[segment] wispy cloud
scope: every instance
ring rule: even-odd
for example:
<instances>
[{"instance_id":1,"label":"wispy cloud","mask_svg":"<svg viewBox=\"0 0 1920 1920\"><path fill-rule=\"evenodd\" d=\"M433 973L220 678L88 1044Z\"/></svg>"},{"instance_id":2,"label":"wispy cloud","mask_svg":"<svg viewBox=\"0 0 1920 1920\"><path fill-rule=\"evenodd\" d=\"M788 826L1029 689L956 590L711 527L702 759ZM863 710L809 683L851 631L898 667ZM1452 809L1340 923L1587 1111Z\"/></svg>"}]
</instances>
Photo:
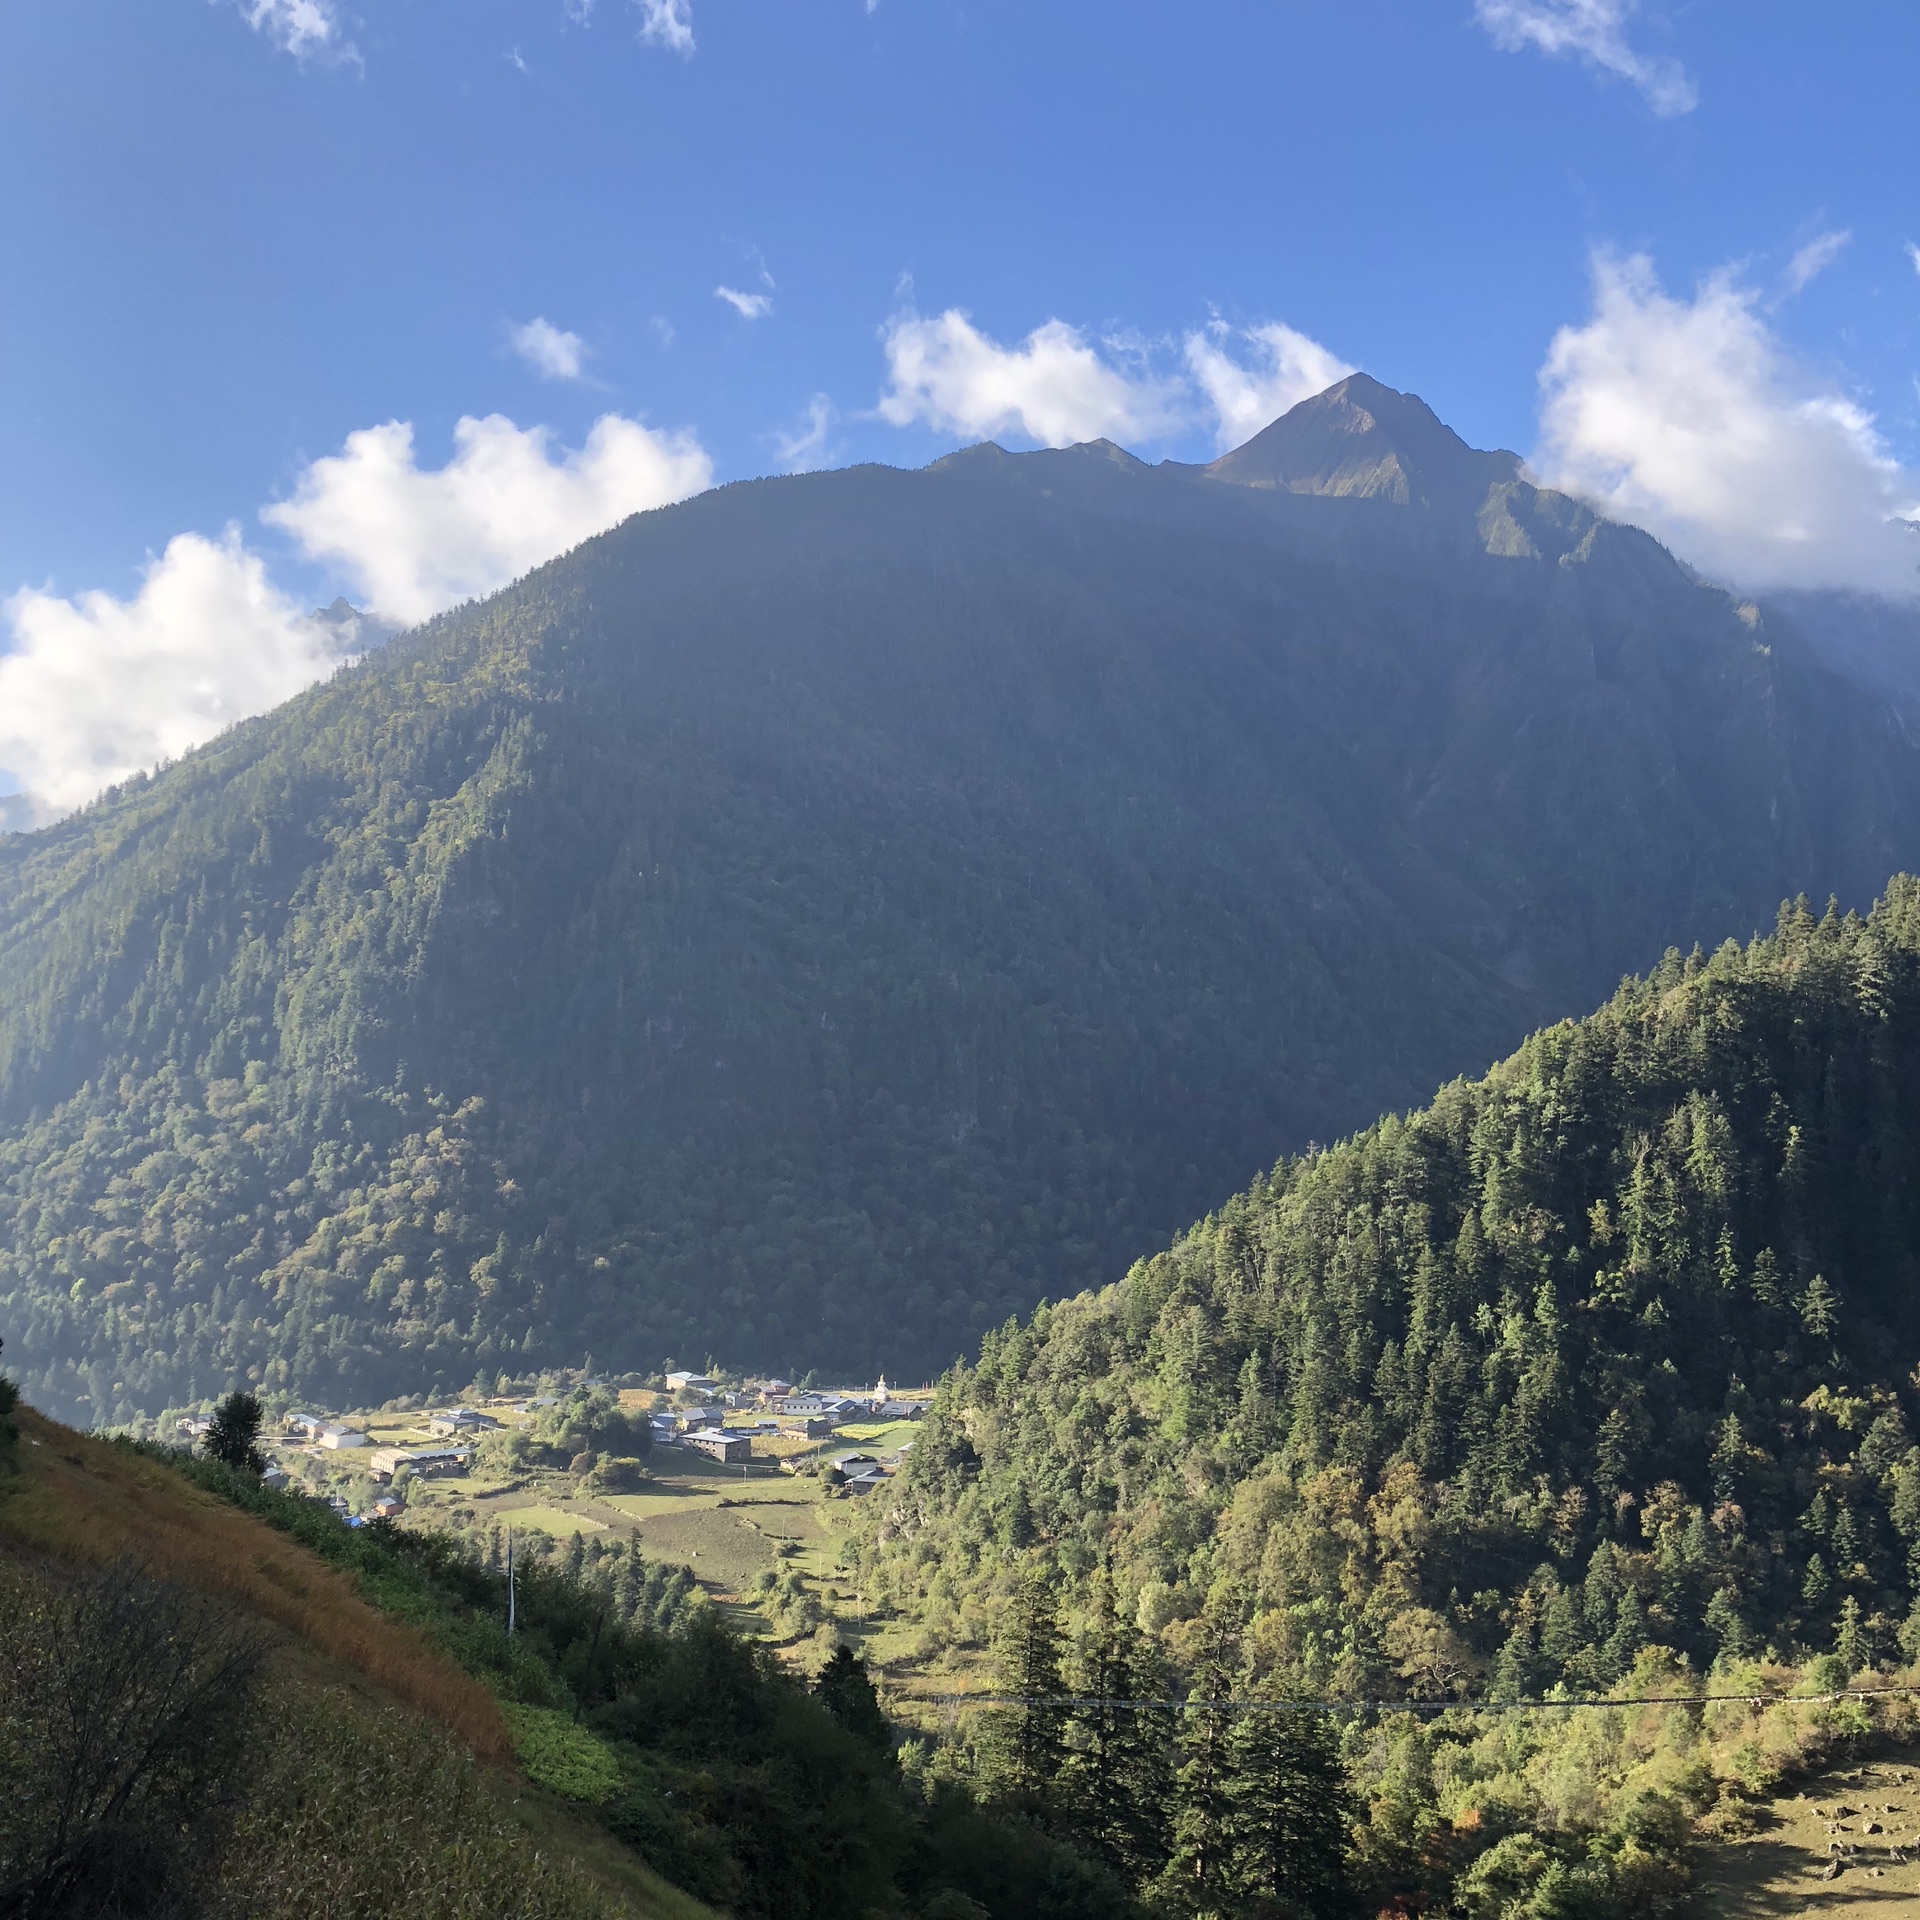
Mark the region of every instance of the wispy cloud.
<instances>
[{"instance_id":1,"label":"wispy cloud","mask_svg":"<svg viewBox=\"0 0 1920 1920\"><path fill-rule=\"evenodd\" d=\"M509 328L509 343L522 360L543 378L573 380L581 378L589 349L580 335L557 328L543 317L537 317L523 325Z\"/></svg>"},{"instance_id":2,"label":"wispy cloud","mask_svg":"<svg viewBox=\"0 0 1920 1920\"><path fill-rule=\"evenodd\" d=\"M1904 248L1917 274L1920 274L1920 246L1912 242L1908 242Z\"/></svg>"},{"instance_id":3,"label":"wispy cloud","mask_svg":"<svg viewBox=\"0 0 1920 1920\"><path fill-rule=\"evenodd\" d=\"M1784 276L1788 291L1796 295L1838 258L1850 242L1852 236L1849 230L1837 230L1821 234L1798 249L1792 257Z\"/></svg>"},{"instance_id":4,"label":"wispy cloud","mask_svg":"<svg viewBox=\"0 0 1920 1920\"><path fill-rule=\"evenodd\" d=\"M696 46L692 23L690 0L635 0L642 13L640 39L691 58Z\"/></svg>"},{"instance_id":5,"label":"wispy cloud","mask_svg":"<svg viewBox=\"0 0 1920 1920\"><path fill-rule=\"evenodd\" d=\"M758 292L744 292L722 284L715 287L713 296L731 306L742 318L756 320L769 316L773 310L773 302L770 295Z\"/></svg>"},{"instance_id":6,"label":"wispy cloud","mask_svg":"<svg viewBox=\"0 0 1920 1920\"><path fill-rule=\"evenodd\" d=\"M1594 311L1586 323L1557 334L1541 373L1543 444L1534 463L1551 483L1595 499L1609 514L1645 526L1706 572L1741 586L1837 586L1908 596L1920 591L1920 542L1910 526L1917 480L1893 460L1869 412L1798 366L1765 322L1760 296L1728 269L1707 279L1690 300L1667 294L1645 256L1604 258L1596 260Z\"/></svg>"},{"instance_id":7,"label":"wispy cloud","mask_svg":"<svg viewBox=\"0 0 1920 1920\"><path fill-rule=\"evenodd\" d=\"M772 436L781 465L789 472L809 472L828 465L835 456L830 444L832 430L838 419L838 411L826 394L815 394L804 411L803 422L795 431L777 430Z\"/></svg>"},{"instance_id":8,"label":"wispy cloud","mask_svg":"<svg viewBox=\"0 0 1920 1920\"><path fill-rule=\"evenodd\" d=\"M1654 113L1667 116L1689 113L1698 103L1698 89L1680 62L1670 56L1642 53L1627 38L1626 25L1636 9L1636 0L1475 0L1475 18L1503 51L1533 50L1554 57L1571 57L1635 85Z\"/></svg>"},{"instance_id":9,"label":"wispy cloud","mask_svg":"<svg viewBox=\"0 0 1920 1920\"><path fill-rule=\"evenodd\" d=\"M240 12L254 30L265 34L284 50L301 59L314 58L356 62L359 54L345 35L336 0L237 0Z\"/></svg>"}]
</instances>

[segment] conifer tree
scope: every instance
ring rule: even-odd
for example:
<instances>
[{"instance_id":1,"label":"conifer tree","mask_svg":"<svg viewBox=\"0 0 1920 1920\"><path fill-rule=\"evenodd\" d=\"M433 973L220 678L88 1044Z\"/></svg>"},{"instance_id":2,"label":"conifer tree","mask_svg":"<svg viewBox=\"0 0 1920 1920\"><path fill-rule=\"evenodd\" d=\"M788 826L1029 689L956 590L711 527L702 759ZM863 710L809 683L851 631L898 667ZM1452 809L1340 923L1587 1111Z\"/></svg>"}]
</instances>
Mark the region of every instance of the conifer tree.
<instances>
[{"instance_id":1,"label":"conifer tree","mask_svg":"<svg viewBox=\"0 0 1920 1920\"><path fill-rule=\"evenodd\" d=\"M1261 1696L1275 1707L1242 1714L1230 1735L1229 1825L1234 1885L1242 1896L1322 1920L1350 1911L1353 1895L1348 1868L1353 1804L1336 1733L1326 1714L1282 1705L1278 1689L1267 1689Z\"/></svg>"},{"instance_id":2,"label":"conifer tree","mask_svg":"<svg viewBox=\"0 0 1920 1920\"><path fill-rule=\"evenodd\" d=\"M1834 1651L1844 1667L1847 1678L1851 1680L1869 1665L1870 1647L1858 1600L1850 1593L1843 1602L1836 1631Z\"/></svg>"},{"instance_id":3,"label":"conifer tree","mask_svg":"<svg viewBox=\"0 0 1920 1920\"><path fill-rule=\"evenodd\" d=\"M1091 1619L1076 1648L1070 1676L1072 1692L1081 1702L1070 1715L1068 1750L1062 1772L1062 1797L1075 1833L1137 1884L1151 1878L1166 1863L1166 1795L1170 1782L1167 1711L1157 1704L1167 1688L1160 1660L1138 1628L1119 1614L1110 1576L1103 1572L1095 1580Z\"/></svg>"},{"instance_id":4,"label":"conifer tree","mask_svg":"<svg viewBox=\"0 0 1920 1920\"><path fill-rule=\"evenodd\" d=\"M266 1462L257 1442L263 1418L261 1402L251 1393L236 1391L224 1397L216 1406L202 1444L207 1455L231 1467L263 1472Z\"/></svg>"},{"instance_id":5,"label":"conifer tree","mask_svg":"<svg viewBox=\"0 0 1920 1920\"><path fill-rule=\"evenodd\" d=\"M892 1753L893 1732L880 1706L864 1660L841 1643L823 1667L814 1684L815 1694L839 1723L882 1754Z\"/></svg>"},{"instance_id":6,"label":"conifer tree","mask_svg":"<svg viewBox=\"0 0 1920 1920\"><path fill-rule=\"evenodd\" d=\"M1171 1901L1196 1913L1217 1912L1231 1897L1234 1867L1232 1711L1215 1703L1229 1696L1231 1682L1217 1643L1194 1673L1178 1745L1179 1764L1174 1783L1171 1858L1162 1882Z\"/></svg>"},{"instance_id":7,"label":"conifer tree","mask_svg":"<svg viewBox=\"0 0 1920 1920\"><path fill-rule=\"evenodd\" d=\"M1063 1664L1064 1643L1050 1583L1037 1571L1023 1579L1006 1616L998 1647L998 1684L1011 1703L990 1714L982 1733L983 1768L994 1798L1049 1822L1058 1811L1062 1768L1066 1757Z\"/></svg>"}]
</instances>

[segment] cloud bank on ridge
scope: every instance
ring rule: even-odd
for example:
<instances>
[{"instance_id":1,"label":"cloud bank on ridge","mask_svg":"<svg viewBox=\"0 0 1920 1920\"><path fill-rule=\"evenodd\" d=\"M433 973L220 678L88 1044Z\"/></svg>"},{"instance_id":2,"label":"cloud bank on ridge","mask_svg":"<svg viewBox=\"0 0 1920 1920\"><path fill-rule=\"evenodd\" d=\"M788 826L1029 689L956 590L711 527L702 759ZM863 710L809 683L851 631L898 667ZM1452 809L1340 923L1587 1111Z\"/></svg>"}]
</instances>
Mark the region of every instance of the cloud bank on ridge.
<instances>
[{"instance_id":1,"label":"cloud bank on ridge","mask_svg":"<svg viewBox=\"0 0 1920 1920\"><path fill-rule=\"evenodd\" d=\"M1838 587L1904 598L1920 594L1920 537L1913 529L1917 480L1892 457L1868 410L1801 368L1768 325L1758 294L1728 269L1709 277L1689 300L1665 292L1648 257L1596 260L1593 314L1555 335L1541 373L1541 444L1534 463L1551 484L1591 499L1609 515L1647 528L1702 572L1744 588Z\"/></svg>"},{"instance_id":2,"label":"cloud bank on ridge","mask_svg":"<svg viewBox=\"0 0 1920 1920\"><path fill-rule=\"evenodd\" d=\"M94 590L69 599L44 589L23 589L0 606L12 643L0 656L0 770L25 791L25 809L37 822L59 817L130 774L186 752L236 721L275 706L332 670L342 658L342 633L307 616L271 579L266 562L230 527L217 541L189 532L172 539L129 599ZM435 471L418 466L411 425L396 421L351 434L341 452L310 463L288 500L266 508L261 518L289 534L308 558L329 563L379 618L403 626L498 587L634 512L670 503L710 485L713 463L692 433L659 433L620 415L600 418L578 451L556 450L545 427L522 429L500 415L458 422L452 459Z\"/></svg>"},{"instance_id":3,"label":"cloud bank on ridge","mask_svg":"<svg viewBox=\"0 0 1920 1920\"><path fill-rule=\"evenodd\" d=\"M909 309L895 314L881 333L889 382L877 406L880 417L897 426L920 425L977 438L1009 435L1054 447L1103 437L1136 444L1164 441L1203 426L1223 449L1239 444L1281 413L1354 370L1308 336L1275 321L1237 332L1219 320L1185 337L1177 365L1163 369L1148 346L1130 339L1098 338L1057 318L1048 320L1015 345L1003 345L982 331L965 311L955 306L930 317Z\"/></svg>"}]
</instances>

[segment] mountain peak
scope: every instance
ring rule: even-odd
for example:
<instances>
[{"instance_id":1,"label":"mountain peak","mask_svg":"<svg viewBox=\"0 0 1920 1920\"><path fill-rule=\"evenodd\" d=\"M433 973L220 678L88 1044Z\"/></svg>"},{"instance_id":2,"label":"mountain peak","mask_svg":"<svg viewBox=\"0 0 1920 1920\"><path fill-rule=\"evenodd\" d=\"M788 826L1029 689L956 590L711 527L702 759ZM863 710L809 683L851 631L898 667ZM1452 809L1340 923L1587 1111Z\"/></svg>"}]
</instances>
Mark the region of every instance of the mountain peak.
<instances>
[{"instance_id":1,"label":"mountain peak","mask_svg":"<svg viewBox=\"0 0 1920 1920\"><path fill-rule=\"evenodd\" d=\"M1518 477L1520 463L1516 454L1473 450L1417 396L1396 391L1365 374L1357 372L1294 407L1240 447L1213 462L1204 471L1213 478L1242 486L1350 498L1383 498L1402 505L1478 504L1491 486Z\"/></svg>"}]
</instances>

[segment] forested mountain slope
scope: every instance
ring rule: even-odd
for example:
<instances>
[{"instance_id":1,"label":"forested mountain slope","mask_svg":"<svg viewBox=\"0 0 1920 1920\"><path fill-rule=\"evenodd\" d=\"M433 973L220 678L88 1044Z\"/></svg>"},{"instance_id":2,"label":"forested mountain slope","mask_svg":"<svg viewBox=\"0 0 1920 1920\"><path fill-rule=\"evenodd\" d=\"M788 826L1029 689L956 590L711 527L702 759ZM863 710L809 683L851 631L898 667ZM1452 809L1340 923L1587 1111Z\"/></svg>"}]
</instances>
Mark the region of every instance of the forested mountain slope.
<instances>
[{"instance_id":1,"label":"forested mountain slope","mask_svg":"<svg viewBox=\"0 0 1920 1920\"><path fill-rule=\"evenodd\" d=\"M1117 1284L1008 1325L950 1379L888 1503L868 1516L866 1593L922 1617L931 1643L977 1639L1018 1571L1057 1569L1069 1594L1106 1566L1129 1613L1187 1662L1225 1634L1258 1673L1314 1693L1359 1698L1605 1691L1653 1644L1677 1651L1701 1674L1722 1656L1844 1654L1844 1673L1920 1651L1920 881L1902 877L1867 920L1788 910L1771 938L1664 963L1588 1019L1547 1028L1483 1079L1449 1084L1431 1106L1279 1168Z\"/></svg>"},{"instance_id":2,"label":"forested mountain slope","mask_svg":"<svg viewBox=\"0 0 1920 1920\"><path fill-rule=\"evenodd\" d=\"M1861 902L1920 851L1920 758L1884 703L1821 667L1791 628L1702 585L1651 540L1526 483L1511 456L1470 451L1417 402L1356 375L1209 469L1148 468L1108 445L1015 457L984 446L913 473L871 468L738 485L632 521L47 832L0 841L0 1311L30 1393L74 1418L108 1420L254 1378L347 1402L552 1360L936 1368L1014 1310L1100 1281L1286 1149L1339 1134L1502 1052L1539 1021L1588 1007L1670 944L1745 935L1797 891Z\"/></svg>"}]
</instances>

